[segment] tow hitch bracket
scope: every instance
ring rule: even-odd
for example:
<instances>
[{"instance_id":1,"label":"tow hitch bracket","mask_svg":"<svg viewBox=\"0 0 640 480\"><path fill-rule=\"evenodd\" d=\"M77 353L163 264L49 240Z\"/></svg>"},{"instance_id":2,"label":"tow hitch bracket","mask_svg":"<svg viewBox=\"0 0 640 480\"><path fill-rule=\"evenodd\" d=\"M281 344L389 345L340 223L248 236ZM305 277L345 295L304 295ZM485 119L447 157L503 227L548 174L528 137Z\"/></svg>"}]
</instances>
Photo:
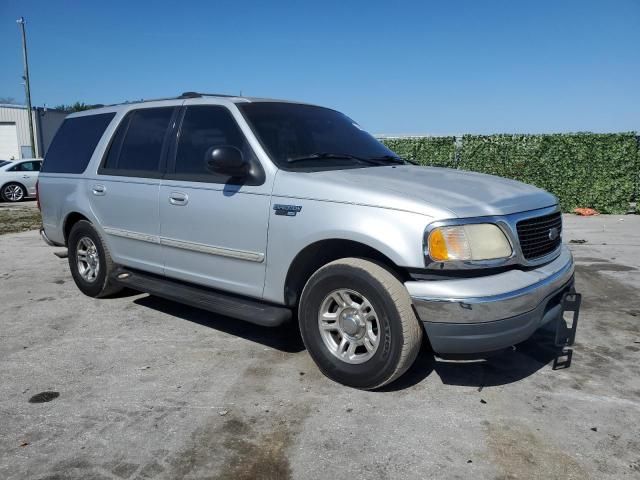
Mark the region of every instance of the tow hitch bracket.
<instances>
[{"instance_id":1,"label":"tow hitch bracket","mask_svg":"<svg viewBox=\"0 0 640 480\"><path fill-rule=\"evenodd\" d=\"M557 321L554 345L560 349L554 360L553 366L553 370L570 368L573 350L570 347L574 344L578 322L581 302L581 294L571 291L564 294L561 301L561 313ZM573 313L568 320L565 317L565 312Z\"/></svg>"}]
</instances>

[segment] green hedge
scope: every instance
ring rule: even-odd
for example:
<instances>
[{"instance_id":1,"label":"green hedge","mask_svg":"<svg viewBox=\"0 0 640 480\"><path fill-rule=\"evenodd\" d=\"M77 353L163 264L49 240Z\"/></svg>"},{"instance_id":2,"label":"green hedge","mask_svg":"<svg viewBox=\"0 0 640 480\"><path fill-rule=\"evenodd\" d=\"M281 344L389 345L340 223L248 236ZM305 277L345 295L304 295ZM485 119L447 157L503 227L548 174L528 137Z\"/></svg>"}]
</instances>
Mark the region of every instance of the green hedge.
<instances>
[{"instance_id":1,"label":"green hedge","mask_svg":"<svg viewBox=\"0 0 640 480\"><path fill-rule=\"evenodd\" d=\"M412 137L392 139L384 139L383 143L396 153L404 158L416 161L423 165L453 168L456 168L456 138L452 136L447 137Z\"/></svg>"},{"instance_id":2,"label":"green hedge","mask_svg":"<svg viewBox=\"0 0 640 480\"><path fill-rule=\"evenodd\" d=\"M625 213L629 208L629 202L637 198L640 178L640 154L636 132L614 134L594 134L590 133L535 135L465 135L461 137L423 137L382 139L386 145L400 155L426 165L451 167L497 175L518 180L544 188L557 196L564 211L570 211L576 207L592 207L603 213Z\"/></svg>"}]
</instances>

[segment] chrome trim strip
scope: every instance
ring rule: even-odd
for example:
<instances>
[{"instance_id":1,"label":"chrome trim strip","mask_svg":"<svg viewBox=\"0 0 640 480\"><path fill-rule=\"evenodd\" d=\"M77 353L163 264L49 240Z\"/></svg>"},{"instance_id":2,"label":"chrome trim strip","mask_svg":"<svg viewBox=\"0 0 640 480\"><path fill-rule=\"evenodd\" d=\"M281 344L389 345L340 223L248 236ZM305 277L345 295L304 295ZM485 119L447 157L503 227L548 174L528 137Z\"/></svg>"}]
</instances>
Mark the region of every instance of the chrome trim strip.
<instances>
[{"instance_id":1,"label":"chrome trim strip","mask_svg":"<svg viewBox=\"0 0 640 480\"><path fill-rule=\"evenodd\" d=\"M217 247L193 242L189 242L162 237L160 237L160 244L166 246L215 255L261 263L264 259L264 255L263 253Z\"/></svg>"},{"instance_id":2,"label":"chrome trim strip","mask_svg":"<svg viewBox=\"0 0 640 480\"><path fill-rule=\"evenodd\" d=\"M157 244L161 243L158 236L156 236L147 234L121 229L110 227L103 227L104 232L110 235L131 239Z\"/></svg>"},{"instance_id":3,"label":"chrome trim strip","mask_svg":"<svg viewBox=\"0 0 640 480\"><path fill-rule=\"evenodd\" d=\"M190 242L135 232L127 230L110 227L103 227L104 232L110 235L171 247L208 254L249 261L260 263L264 260L264 253L218 247L194 242Z\"/></svg>"},{"instance_id":4,"label":"chrome trim strip","mask_svg":"<svg viewBox=\"0 0 640 480\"><path fill-rule=\"evenodd\" d=\"M517 225L519 221L560 212L560 208L557 204L553 206L501 216L486 216L466 218L460 218L441 220L427 224L423 238L423 250L426 269L439 270L462 270L492 268L516 264L526 266L538 266L549 262L555 259L561 254L562 244L554 251L546 255L530 260L524 258L520 246L517 230ZM502 259L478 261L453 261L439 262L433 261L429 258L427 240L432 230L438 227L472 224L487 223L494 224L500 228L507 238L512 248L512 256Z\"/></svg>"}]
</instances>

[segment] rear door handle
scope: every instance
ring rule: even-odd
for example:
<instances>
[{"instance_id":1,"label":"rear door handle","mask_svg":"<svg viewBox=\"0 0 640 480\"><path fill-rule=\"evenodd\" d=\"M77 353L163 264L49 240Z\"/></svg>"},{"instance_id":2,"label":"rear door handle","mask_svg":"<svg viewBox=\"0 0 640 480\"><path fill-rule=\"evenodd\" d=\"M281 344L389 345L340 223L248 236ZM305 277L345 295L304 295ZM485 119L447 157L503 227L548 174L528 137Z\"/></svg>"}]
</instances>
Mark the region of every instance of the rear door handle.
<instances>
[{"instance_id":1,"label":"rear door handle","mask_svg":"<svg viewBox=\"0 0 640 480\"><path fill-rule=\"evenodd\" d=\"M188 202L188 195L184 193L180 192L171 192L169 196L169 203L173 205L179 206L183 206L187 204Z\"/></svg>"},{"instance_id":2,"label":"rear door handle","mask_svg":"<svg viewBox=\"0 0 640 480\"><path fill-rule=\"evenodd\" d=\"M25 174L25 175L22 176L22 178L26 179L31 178L30 176Z\"/></svg>"},{"instance_id":3,"label":"rear door handle","mask_svg":"<svg viewBox=\"0 0 640 480\"><path fill-rule=\"evenodd\" d=\"M106 191L106 187L103 185L99 184L95 184L92 188L92 193L97 196L101 196L105 195Z\"/></svg>"}]
</instances>

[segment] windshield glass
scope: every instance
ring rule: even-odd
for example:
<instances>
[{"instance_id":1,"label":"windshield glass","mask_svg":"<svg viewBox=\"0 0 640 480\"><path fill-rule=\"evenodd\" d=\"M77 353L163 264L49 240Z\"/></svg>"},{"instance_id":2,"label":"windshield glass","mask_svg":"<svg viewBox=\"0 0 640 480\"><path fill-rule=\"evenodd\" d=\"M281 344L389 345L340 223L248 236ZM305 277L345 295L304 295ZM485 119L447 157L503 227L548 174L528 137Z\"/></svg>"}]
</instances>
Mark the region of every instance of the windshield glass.
<instances>
[{"instance_id":1,"label":"windshield glass","mask_svg":"<svg viewBox=\"0 0 640 480\"><path fill-rule=\"evenodd\" d=\"M12 162L4 160L0 160L0 167L2 167L10 163L12 163Z\"/></svg>"},{"instance_id":2,"label":"windshield glass","mask_svg":"<svg viewBox=\"0 0 640 480\"><path fill-rule=\"evenodd\" d=\"M308 105L274 102L258 102L237 105L274 162L282 169L313 169L388 165L399 161L397 156L345 115L330 109Z\"/></svg>"}]
</instances>

